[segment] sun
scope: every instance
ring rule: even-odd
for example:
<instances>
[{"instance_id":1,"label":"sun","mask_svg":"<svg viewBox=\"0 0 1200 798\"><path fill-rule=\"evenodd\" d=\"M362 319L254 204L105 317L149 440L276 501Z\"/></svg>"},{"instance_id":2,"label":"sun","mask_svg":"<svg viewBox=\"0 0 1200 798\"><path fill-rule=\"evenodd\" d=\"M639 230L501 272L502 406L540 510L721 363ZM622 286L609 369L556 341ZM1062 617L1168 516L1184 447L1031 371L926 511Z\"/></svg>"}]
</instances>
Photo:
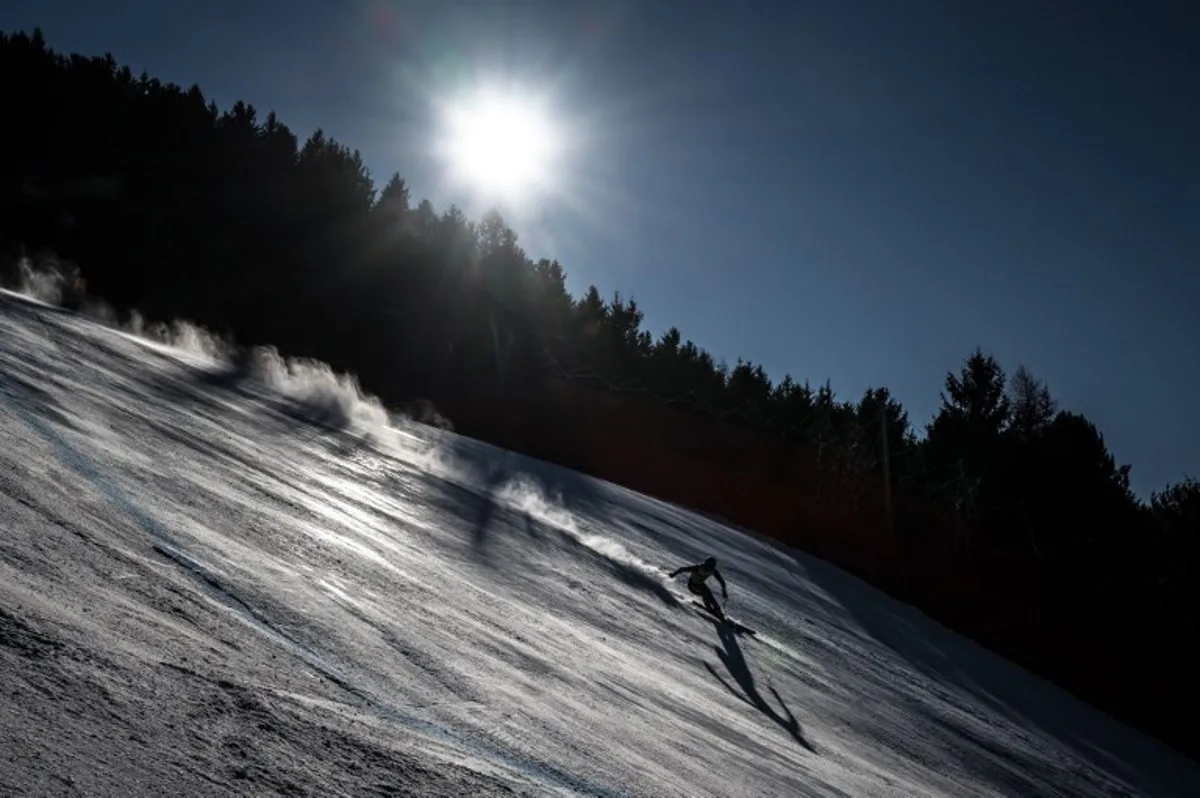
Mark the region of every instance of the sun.
<instances>
[{"instance_id":1,"label":"sun","mask_svg":"<svg viewBox=\"0 0 1200 798\"><path fill-rule=\"evenodd\" d=\"M481 92L444 106L441 154L449 167L451 179L489 196L521 200L549 188L556 160L561 151L561 139L545 108L535 100L511 93Z\"/></svg>"}]
</instances>

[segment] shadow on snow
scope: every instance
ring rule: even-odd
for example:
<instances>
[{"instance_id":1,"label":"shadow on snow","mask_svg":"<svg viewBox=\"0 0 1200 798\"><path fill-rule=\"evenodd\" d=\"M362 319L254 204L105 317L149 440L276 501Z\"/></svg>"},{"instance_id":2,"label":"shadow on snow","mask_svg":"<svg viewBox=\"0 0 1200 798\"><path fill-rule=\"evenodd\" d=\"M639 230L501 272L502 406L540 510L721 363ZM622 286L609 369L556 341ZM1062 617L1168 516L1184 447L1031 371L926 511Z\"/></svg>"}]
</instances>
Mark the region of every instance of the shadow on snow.
<instances>
[{"instance_id":1,"label":"shadow on snow","mask_svg":"<svg viewBox=\"0 0 1200 798\"><path fill-rule=\"evenodd\" d=\"M783 711L782 715L771 706L759 691L734 631L726 624L714 619L709 619L716 629L724 648L713 647L731 676L742 690L737 692L708 662L704 663L706 669L733 695L757 710L781 727L799 744L812 753L816 753L816 749L804 736L799 723L773 687L768 688Z\"/></svg>"}]
</instances>

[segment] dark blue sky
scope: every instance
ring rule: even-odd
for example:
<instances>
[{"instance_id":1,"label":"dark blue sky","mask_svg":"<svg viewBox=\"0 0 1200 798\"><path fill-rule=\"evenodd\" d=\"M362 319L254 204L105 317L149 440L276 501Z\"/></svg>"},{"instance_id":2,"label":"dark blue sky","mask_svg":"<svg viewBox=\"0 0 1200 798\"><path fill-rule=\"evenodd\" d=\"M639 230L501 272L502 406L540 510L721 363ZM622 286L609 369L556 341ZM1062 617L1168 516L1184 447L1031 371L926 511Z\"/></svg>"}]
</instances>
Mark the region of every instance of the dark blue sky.
<instances>
[{"instance_id":1,"label":"dark blue sky","mask_svg":"<svg viewBox=\"0 0 1200 798\"><path fill-rule=\"evenodd\" d=\"M362 152L380 186L396 170L441 209L454 200L478 216L470 197L448 192L430 155L431 101L482 76L549 92L556 115L582 138L558 181L563 195L508 216L530 255L558 257L576 294L590 283L636 297L655 333L672 325L731 365L738 355L816 385L828 377L843 399L879 384L890 386L919 428L934 414L943 379L977 345L997 355L1010 373L1022 362L1047 381L1060 403L1095 420L1143 494L1200 470L1200 129L1200 8L1195 2L753 2L742 7L717 2L479 2L135 0L108 3L8 0L0 11L3 30L42 28L54 49L102 54L177 84L197 83L224 108L239 98L273 110L303 138L318 127Z\"/></svg>"}]
</instances>

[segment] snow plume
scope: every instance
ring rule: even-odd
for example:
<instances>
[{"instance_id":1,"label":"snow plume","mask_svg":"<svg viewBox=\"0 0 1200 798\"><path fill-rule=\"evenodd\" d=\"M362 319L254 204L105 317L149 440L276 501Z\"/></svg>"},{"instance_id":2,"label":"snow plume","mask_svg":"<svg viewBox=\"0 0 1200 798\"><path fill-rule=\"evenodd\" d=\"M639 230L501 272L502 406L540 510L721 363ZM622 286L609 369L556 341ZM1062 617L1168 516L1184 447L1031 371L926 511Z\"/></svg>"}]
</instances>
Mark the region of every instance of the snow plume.
<instances>
[{"instance_id":1,"label":"snow plume","mask_svg":"<svg viewBox=\"0 0 1200 798\"><path fill-rule=\"evenodd\" d=\"M670 604L676 601L665 586L663 569L642 559L612 537L582 526L561 491L548 491L541 480L528 470L528 461L512 453L484 444L426 429L421 435L432 443L417 455L409 454L411 461L430 474L463 487L484 491L488 500L556 530L569 542L595 555L627 582L652 590Z\"/></svg>"},{"instance_id":2,"label":"snow plume","mask_svg":"<svg viewBox=\"0 0 1200 798\"><path fill-rule=\"evenodd\" d=\"M135 310L126 325L113 325L125 332L186 354L208 365L226 368L236 380L250 379L287 399L299 417L333 428L363 432L378 437L390 426L389 414L377 398L363 392L355 375L335 373L329 365L314 359L285 357L273 346L256 347L248 350L239 348L232 340L218 336L200 326L184 320L149 323Z\"/></svg>"},{"instance_id":3,"label":"snow plume","mask_svg":"<svg viewBox=\"0 0 1200 798\"><path fill-rule=\"evenodd\" d=\"M496 488L493 494L494 499L540 522L558 529L583 542L573 515L562 505L561 495L551 499L547 497L539 482L529 474L518 474Z\"/></svg>"},{"instance_id":4,"label":"snow plume","mask_svg":"<svg viewBox=\"0 0 1200 798\"><path fill-rule=\"evenodd\" d=\"M521 457L486 443L472 441L436 430L425 430L419 434L430 444L407 453L407 458L428 474L471 491L486 495L487 499L561 531L577 540L580 534L573 515L566 507L560 494L550 497L537 478L521 468Z\"/></svg>"},{"instance_id":5,"label":"snow plume","mask_svg":"<svg viewBox=\"0 0 1200 798\"><path fill-rule=\"evenodd\" d=\"M548 496L537 479L524 473L511 477L493 492L494 499L542 523L557 529L575 542L598 556L628 582L652 588L670 602L674 601L666 587L662 585L663 569L648 562L635 555L622 543L606 535L580 528L575 516L565 505L561 495Z\"/></svg>"},{"instance_id":6,"label":"snow plume","mask_svg":"<svg viewBox=\"0 0 1200 798\"><path fill-rule=\"evenodd\" d=\"M155 323L148 326L138 310L131 311L128 323L121 323L118 313L102 299L86 296L86 283L77 266L52 254L44 254L35 261L27 256L16 261L15 286L16 292L47 305L77 309L85 317L104 326L176 349L212 364L228 363L234 346L193 323L183 320L174 321L169 324Z\"/></svg>"},{"instance_id":7,"label":"snow plume","mask_svg":"<svg viewBox=\"0 0 1200 798\"><path fill-rule=\"evenodd\" d=\"M354 375L337 374L327 364L311 359L283 357L274 347L258 347L247 352L239 350L233 341L219 336L192 322L180 319L169 322L148 322L138 310L131 311L127 322L122 322L117 312L103 300L84 296L85 285L77 267L50 254L34 259L21 257L6 280L19 294L51 306L75 306L87 318L106 327L173 350L205 365L232 369L238 377L256 380L293 403L297 414L305 419L336 428L363 431L377 438L390 426L389 414L378 399L363 393ZM407 415L414 420L444 428L453 428L428 402L415 404Z\"/></svg>"},{"instance_id":8,"label":"snow plume","mask_svg":"<svg viewBox=\"0 0 1200 798\"><path fill-rule=\"evenodd\" d=\"M16 264L15 284L14 289L19 293L48 305L61 306L68 293L82 291L82 282L78 267L51 254L39 257L36 262L28 257L20 257Z\"/></svg>"},{"instance_id":9,"label":"snow plume","mask_svg":"<svg viewBox=\"0 0 1200 798\"><path fill-rule=\"evenodd\" d=\"M464 438L434 426L420 424L407 415L400 414L396 418L394 427L406 460L430 475L469 491L491 494L511 477L517 468L513 454L485 443L474 441L469 445Z\"/></svg>"},{"instance_id":10,"label":"snow plume","mask_svg":"<svg viewBox=\"0 0 1200 798\"><path fill-rule=\"evenodd\" d=\"M377 397L363 393L355 375L337 373L327 364L313 359L284 357L273 347L257 347L249 353L249 368L251 376L295 403L301 415L308 419L331 427L364 431L377 439L390 427L389 415Z\"/></svg>"},{"instance_id":11,"label":"snow plume","mask_svg":"<svg viewBox=\"0 0 1200 798\"><path fill-rule=\"evenodd\" d=\"M134 335L176 349L213 365L223 365L231 362L235 348L232 342L221 338L201 327L185 320L175 320L168 324L160 322L153 323L148 326L139 312L132 311L129 324L123 329Z\"/></svg>"},{"instance_id":12,"label":"snow plume","mask_svg":"<svg viewBox=\"0 0 1200 798\"><path fill-rule=\"evenodd\" d=\"M306 420L337 429L364 432L377 439L390 427L389 414L378 399L362 391L356 375L335 372L328 364L314 359L285 357L273 345L241 350L230 340L217 336L200 326L179 319L168 324L159 322L148 325L136 310L124 331L182 352L210 365L228 368L234 378L255 381L290 402L296 415Z\"/></svg>"},{"instance_id":13,"label":"snow plume","mask_svg":"<svg viewBox=\"0 0 1200 798\"><path fill-rule=\"evenodd\" d=\"M118 312L102 299L87 297L83 299L83 315L103 326L110 328L124 331L124 327L121 323Z\"/></svg>"},{"instance_id":14,"label":"snow plume","mask_svg":"<svg viewBox=\"0 0 1200 798\"><path fill-rule=\"evenodd\" d=\"M642 559L631 552L619 541L599 534L589 533L580 535L579 539L584 545L600 554L610 561L626 568L635 570L646 576L657 580L661 578L664 571L662 567L654 565Z\"/></svg>"},{"instance_id":15,"label":"snow plume","mask_svg":"<svg viewBox=\"0 0 1200 798\"><path fill-rule=\"evenodd\" d=\"M249 350L241 349L231 340L220 337L197 325L182 320L148 325L135 310L124 330L134 335L181 351L209 364L231 368L236 377L254 380L291 402L298 416L329 427L366 433L378 439L390 425L389 414L377 398L362 391L356 376L335 372L328 364L314 359L285 357L273 346L255 347Z\"/></svg>"},{"instance_id":16,"label":"snow plume","mask_svg":"<svg viewBox=\"0 0 1200 798\"><path fill-rule=\"evenodd\" d=\"M432 402L426 399L418 399L392 408L394 415L401 416L411 421L422 424L453 432L455 427L450 420L441 414Z\"/></svg>"}]
</instances>

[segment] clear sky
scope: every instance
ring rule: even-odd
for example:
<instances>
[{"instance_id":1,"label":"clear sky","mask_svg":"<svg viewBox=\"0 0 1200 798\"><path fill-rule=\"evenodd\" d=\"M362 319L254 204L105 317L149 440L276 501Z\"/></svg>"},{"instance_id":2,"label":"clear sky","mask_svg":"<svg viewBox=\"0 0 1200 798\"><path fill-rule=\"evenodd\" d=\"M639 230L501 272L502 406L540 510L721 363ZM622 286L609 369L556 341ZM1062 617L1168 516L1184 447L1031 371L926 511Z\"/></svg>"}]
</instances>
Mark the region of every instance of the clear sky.
<instances>
[{"instance_id":1,"label":"clear sky","mask_svg":"<svg viewBox=\"0 0 1200 798\"><path fill-rule=\"evenodd\" d=\"M943 379L977 345L995 354L1010 373L1022 362L1047 381L1061 404L1095 420L1141 494L1200 471L1200 50L1200 4L1193 2L766 2L642 0L601 3L548 0L477 2L369 0L127 0L107 3L9 0L0 9L0 30L42 28L54 49L114 55L121 63L183 85L197 83L224 108L239 98L278 114L302 139L318 127L362 152L380 187L394 170L442 210L453 200L478 217L477 201L448 183L432 154L439 100L479 81L502 82L544 98L573 143L549 193L506 214L531 256L558 257L576 294L589 284L636 297L655 333L671 325L731 364L740 356L816 385L829 377L840 398L855 398L868 386L889 385L920 428L935 412Z\"/></svg>"}]
</instances>

